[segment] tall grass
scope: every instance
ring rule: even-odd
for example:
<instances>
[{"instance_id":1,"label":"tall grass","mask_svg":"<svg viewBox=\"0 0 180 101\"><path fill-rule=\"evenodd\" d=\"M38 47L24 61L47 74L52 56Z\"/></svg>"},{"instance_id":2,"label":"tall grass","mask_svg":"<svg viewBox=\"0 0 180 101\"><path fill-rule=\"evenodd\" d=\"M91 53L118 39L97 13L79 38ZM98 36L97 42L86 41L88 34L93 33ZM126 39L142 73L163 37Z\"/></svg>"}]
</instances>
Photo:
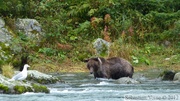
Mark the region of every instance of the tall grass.
<instances>
[{"instance_id":1,"label":"tall grass","mask_svg":"<svg viewBox=\"0 0 180 101\"><path fill-rule=\"evenodd\" d=\"M111 44L109 57L121 57L128 60L131 60L131 57L133 53L133 50L136 50L138 48L136 47L132 44L123 42L123 40L121 38L117 40Z\"/></svg>"},{"instance_id":2,"label":"tall grass","mask_svg":"<svg viewBox=\"0 0 180 101\"><path fill-rule=\"evenodd\" d=\"M2 75L4 75L6 77L11 78L12 77L14 73L13 70L13 66L9 64L5 64L7 65L4 65L1 67L2 71Z\"/></svg>"}]
</instances>

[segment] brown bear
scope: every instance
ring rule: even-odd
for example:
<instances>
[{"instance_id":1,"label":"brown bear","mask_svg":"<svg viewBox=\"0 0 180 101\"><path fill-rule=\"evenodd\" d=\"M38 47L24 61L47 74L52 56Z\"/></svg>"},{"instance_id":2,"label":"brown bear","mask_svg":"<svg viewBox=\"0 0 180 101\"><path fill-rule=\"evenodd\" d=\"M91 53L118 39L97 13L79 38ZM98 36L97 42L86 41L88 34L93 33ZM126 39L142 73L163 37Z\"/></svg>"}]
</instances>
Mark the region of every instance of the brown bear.
<instances>
[{"instance_id":1,"label":"brown bear","mask_svg":"<svg viewBox=\"0 0 180 101\"><path fill-rule=\"evenodd\" d=\"M114 79L118 79L122 77L128 77L132 78L132 76L134 72L133 66L126 60L122 58L114 57L106 59L99 57L97 58L91 58L83 61L86 62L87 62L87 67L92 75L93 74L94 74L94 78L106 78L110 79L110 78Z\"/></svg>"}]
</instances>

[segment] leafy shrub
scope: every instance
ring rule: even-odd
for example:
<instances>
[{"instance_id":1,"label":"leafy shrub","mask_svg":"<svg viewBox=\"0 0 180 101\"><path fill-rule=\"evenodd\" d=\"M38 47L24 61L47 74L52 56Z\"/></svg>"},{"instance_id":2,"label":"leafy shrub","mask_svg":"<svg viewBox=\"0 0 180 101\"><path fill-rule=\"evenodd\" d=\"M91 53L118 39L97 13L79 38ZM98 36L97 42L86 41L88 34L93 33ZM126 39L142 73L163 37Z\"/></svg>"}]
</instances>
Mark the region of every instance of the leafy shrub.
<instances>
[{"instance_id":1,"label":"leafy shrub","mask_svg":"<svg viewBox=\"0 0 180 101\"><path fill-rule=\"evenodd\" d=\"M149 56L152 55L165 54L169 53L171 54L175 54L175 52L169 49L167 49L156 43L161 43L165 40L167 40L174 44L172 47L175 48L179 47L179 32L180 26L179 22L180 14L179 10L180 0L60 0L29 0L31 1L23 0L1 0L0 7L0 13L2 17L12 18L8 23L12 25L13 19L18 17L22 18L24 17L37 19L42 24L42 28L46 34L39 47L31 40L27 39L22 33L17 33L17 38L13 42L12 46L15 46L16 51L12 52L16 54L21 50L22 52L35 53L35 54L42 53L48 56L58 56L53 60L56 60L61 57L62 58L71 58L74 60L81 60L85 57L89 57L94 56L93 48L88 45L94 41L92 40L99 38L103 38L106 31L109 40L110 39L112 43L110 56L118 56L123 57L129 60L133 59L137 60L138 59L140 63L146 61L149 65ZM57 48L57 43L69 44L73 46L74 48L70 50L61 50ZM110 15L110 20L106 22L106 15ZM37 59L39 55L34 55L33 53L34 59ZM85 48L87 45L91 49ZM0 59L0 64L4 62ZM105 31L105 25L108 29ZM140 46L139 50L136 46ZM21 49L17 46L23 47ZM9 27L13 29L13 26Z\"/></svg>"},{"instance_id":2,"label":"leafy shrub","mask_svg":"<svg viewBox=\"0 0 180 101\"><path fill-rule=\"evenodd\" d=\"M41 53L43 53L48 56L56 55L56 50L55 50L51 48L40 48L38 52Z\"/></svg>"},{"instance_id":3,"label":"leafy shrub","mask_svg":"<svg viewBox=\"0 0 180 101\"><path fill-rule=\"evenodd\" d=\"M2 65L11 61L13 57L13 53L12 55L10 49L9 44L5 44L0 42L0 68L1 66Z\"/></svg>"}]
</instances>

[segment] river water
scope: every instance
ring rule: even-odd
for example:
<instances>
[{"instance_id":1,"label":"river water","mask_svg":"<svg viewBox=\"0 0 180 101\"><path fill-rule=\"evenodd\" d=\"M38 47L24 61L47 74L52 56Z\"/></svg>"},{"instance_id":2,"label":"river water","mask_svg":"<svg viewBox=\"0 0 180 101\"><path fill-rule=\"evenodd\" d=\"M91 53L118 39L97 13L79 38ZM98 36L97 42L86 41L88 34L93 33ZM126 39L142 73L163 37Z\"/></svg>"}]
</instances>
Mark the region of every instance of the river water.
<instances>
[{"instance_id":1,"label":"river water","mask_svg":"<svg viewBox=\"0 0 180 101\"><path fill-rule=\"evenodd\" d=\"M26 93L18 95L0 94L0 101L180 101L180 83L174 83L171 81L161 81L157 79L142 79L141 84L118 84L116 80L100 79L94 79L92 75L90 75L87 73L76 73L68 74L64 73L66 74L56 74L56 76L60 76L66 83L59 83L47 85L50 89L50 93L49 94L39 93Z\"/></svg>"}]
</instances>

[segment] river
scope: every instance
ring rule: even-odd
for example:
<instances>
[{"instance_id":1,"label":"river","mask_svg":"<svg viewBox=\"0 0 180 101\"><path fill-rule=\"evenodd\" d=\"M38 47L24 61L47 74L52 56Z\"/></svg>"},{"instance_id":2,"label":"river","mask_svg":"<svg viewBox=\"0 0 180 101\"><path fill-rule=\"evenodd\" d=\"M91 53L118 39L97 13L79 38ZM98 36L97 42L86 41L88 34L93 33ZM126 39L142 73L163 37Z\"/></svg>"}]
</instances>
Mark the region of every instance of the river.
<instances>
[{"instance_id":1,"label":"river","mask_svg":"<svg viewBox=\"0 0 180 101\"><path fill-rule=\"evenodd\" d=\"M18 95L0 94L0 101L180 101L180 83L174 83L171 81L161 81L157 79L143 79L140 84L118 84L116 80L100 79L94 79L92 75L90 75L87 73L72 73L70 74L66 73L62 73L64 74L58 73L60 74L56 74L56 76L60 76L66 83L59 83L47 85L50 89L50 93L49 94L39 93L26 93Z\"/></svg>"}]
</instances>

